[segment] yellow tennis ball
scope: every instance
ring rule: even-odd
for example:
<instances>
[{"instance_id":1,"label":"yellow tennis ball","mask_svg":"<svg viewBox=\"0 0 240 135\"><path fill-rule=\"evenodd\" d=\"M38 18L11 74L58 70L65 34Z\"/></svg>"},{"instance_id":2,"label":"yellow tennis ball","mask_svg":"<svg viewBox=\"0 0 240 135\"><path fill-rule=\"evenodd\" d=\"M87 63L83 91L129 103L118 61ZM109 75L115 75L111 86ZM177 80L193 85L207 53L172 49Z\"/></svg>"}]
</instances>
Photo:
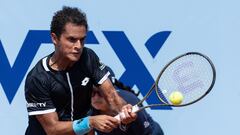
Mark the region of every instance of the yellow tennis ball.
<instances>
[{"instance_id":1,"label":"yellow tennis ball","mask_svg":"<svg viewBox=\"0 0 240 135\"><path fill-rule=\"evenodd\" d=\"M182 103L183 99L184 98L182 93L179 91L175 91L171 93L169 97L169 99L173 105L178 105Z\"/></svg>"}]
</instances>

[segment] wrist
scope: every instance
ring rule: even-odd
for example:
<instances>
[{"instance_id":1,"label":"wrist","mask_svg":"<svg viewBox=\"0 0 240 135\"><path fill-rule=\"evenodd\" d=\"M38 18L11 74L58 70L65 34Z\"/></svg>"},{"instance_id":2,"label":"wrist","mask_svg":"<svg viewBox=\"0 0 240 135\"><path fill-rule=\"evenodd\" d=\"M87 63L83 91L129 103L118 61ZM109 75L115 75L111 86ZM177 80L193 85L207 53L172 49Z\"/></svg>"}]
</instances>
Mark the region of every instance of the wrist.
<instances>
[{"instance_id":1,"label":"wrist","mask_svg":"<svg viewBox=\"0 0 240 135\"><path fill-rule=\"evenodd\" d=\"M93 116L89 116L89 127L92 128L93 128L94 119Z\"/></svg>"},{"instance_id":2,"label":"wrist","mask_svg":"<svg viewBox=\"0 0 240 135\"><path fill-rule=\"evenodd\" d=\"M91 128L89 124L89 117L87 117L77 120L73 121L72 128L73 126L73 131L74 131L76 135L83 135L87 133L91 130Z\"/></svg>"}]
</instances>

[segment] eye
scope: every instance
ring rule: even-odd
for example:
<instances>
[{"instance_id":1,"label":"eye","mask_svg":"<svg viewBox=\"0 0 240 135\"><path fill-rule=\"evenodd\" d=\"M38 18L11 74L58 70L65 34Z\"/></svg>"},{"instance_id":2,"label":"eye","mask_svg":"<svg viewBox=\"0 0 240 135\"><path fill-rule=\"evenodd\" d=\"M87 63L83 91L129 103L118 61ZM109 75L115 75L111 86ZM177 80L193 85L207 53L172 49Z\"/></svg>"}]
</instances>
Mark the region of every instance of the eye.
<instances>
[{"instance_id":1,"label":"eye","mask_svg":"<svg viewBox=\"0 0 240 135\"><path fill-rule=\"evenodd\" d=\"M77 42L77 38L71 37L69 37L68 40L73 43Z\"/></svg>"},{"instance_id":2,"label":"eye","mask_svg":"<svg viewBox=\"0 0 240 135\"><path fill-rule=\"evenodd\" d=\"M82 38L81 37L80 41L82 45L84 44L86 37Z\"/></svg>"}]
</instances>

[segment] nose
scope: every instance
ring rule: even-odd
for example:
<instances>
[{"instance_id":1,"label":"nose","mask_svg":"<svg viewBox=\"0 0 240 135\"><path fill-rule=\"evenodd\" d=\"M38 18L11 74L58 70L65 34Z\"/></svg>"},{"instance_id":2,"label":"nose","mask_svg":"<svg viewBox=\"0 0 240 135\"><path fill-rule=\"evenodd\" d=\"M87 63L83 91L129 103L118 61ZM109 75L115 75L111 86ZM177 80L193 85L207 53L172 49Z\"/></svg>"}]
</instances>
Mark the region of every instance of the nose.
<instances>
[{"instance_id":1,"label":"nose","mask_svg":"<svg viewBox=\"0 0 240 135\"><path fill-rule=\"evenodd\" d=\"M76 40L78 41L74 44L74 48L77 50L80 50L83 46L82 42L80 40Z\"/></svg>"}]
</instances>

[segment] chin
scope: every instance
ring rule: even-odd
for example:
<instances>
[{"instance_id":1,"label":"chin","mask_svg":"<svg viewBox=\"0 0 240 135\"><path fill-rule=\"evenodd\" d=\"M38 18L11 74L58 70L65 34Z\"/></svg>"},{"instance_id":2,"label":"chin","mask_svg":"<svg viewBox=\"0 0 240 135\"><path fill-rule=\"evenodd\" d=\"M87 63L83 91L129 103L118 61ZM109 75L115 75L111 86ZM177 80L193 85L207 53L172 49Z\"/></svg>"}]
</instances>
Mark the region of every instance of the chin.
<instances>
[{"instance_id":1,"label":"chin","mask_svg":"<svg viewBox=\"0 0 240 135\"><path fill-rule=\"evenodd\" d=\"M98 110L101 110L101 107L97 106L99 105L93 104L92 105L93 107Z\"/></svg>"},{"instance_id":2,"label":"chin","mask_svg":"<svg viewBox=\"0 0 240 135\"><path fill-rule=\"evenodd\" d=\"M76 59L69 59L73 62L76 62L80 59L78 58L74 58Z\"/></svg>"},{"instance_id":3,"label":"chin","mask_svg":"<svg viewBox=\"0 0 240 135\"><path fill-rule=\"evenodd\" d=\"M73 55L75 56L71 56L69 59L74 62L78 61L80 58L80 54L79 56Z\"/></svg>"}]
</instances>

